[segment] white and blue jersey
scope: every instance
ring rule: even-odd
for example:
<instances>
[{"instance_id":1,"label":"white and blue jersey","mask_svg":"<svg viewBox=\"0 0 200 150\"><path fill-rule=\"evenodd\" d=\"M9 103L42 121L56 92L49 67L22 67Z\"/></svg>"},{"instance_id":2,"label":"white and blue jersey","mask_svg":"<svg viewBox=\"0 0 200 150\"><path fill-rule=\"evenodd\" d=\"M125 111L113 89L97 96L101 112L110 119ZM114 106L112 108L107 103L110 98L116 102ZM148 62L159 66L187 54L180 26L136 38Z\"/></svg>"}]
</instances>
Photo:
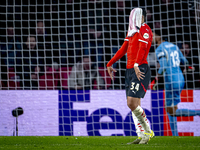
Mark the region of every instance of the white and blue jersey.
<instances>
[{"instance_id":1,"label":"white and blue jersey","mask_svg":"<svg viewBox=\"0 0 200 150\"><path fill-rule=\"evenodd\" d=\"M185 58L177 46L171 43L167 42L162 42L156 50L156 55L158 62L159 60L160 67L158 73L160 74L164 74L165 89L166 97L166 106L173 106L177 105L180 101L180 94L183 88L185 83L183 74L180 67L180 63L186 64L187 63L188 63L187 59Z\"/></svg>"}]
</instances>

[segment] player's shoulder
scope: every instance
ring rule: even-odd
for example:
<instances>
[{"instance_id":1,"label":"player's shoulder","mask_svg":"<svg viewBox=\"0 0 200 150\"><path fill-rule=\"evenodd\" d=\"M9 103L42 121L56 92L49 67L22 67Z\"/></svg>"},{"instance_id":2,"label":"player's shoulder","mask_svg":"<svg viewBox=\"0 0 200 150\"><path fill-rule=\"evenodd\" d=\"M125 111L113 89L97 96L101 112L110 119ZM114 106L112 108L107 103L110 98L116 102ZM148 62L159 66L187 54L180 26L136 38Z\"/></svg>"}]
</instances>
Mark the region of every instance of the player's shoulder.
<instances>
[{"instance_id":1,"label":"player's shoulder","mask_svg":"<svg viewBox=\"0 0 200 150\"><path fill-rule=\"evenodd\" d=\"M164 43L162 43L156 48L155 52L157 53L163 51L164 51Z\"/></svg>"},{"instance_id":2,"label":"player's shoulder","mask_svg":"<svg viewBox=\"0 0 200 150\"><path fill-rule=\"evenodd\" d=\"M163 47L165 47L167 49L174 50L178 50L179 49L178 46L172 43L166 41L162 43Z\"/></svg>"},{"instance_id":3,"label":"player's shoulder","mask_svg":"<svg viewBox=\"0 0 200 150\"><path fill-rule=\"evenodd\" d=\"M145 23L144 22L141 26L140 31L141 35L146 39L154 37L153 36L153 34L151 28Z\"/></svg>"},{"instance_id":4,"label":"player's shoulder","mask_svg":"<svg viewBox=\"0 0 200 150\"><path fill-rule=\"evenodd\" d=\"M141 25L140 32L145 33L143 32L150 33L152 34L152 31L150 27L145 23L144 23Z\"/></svg>"},{"instance_id":5,"label":"player's shoulder","mask_svg":"<svg viewBox=\"0 0 200 150\"><path fill-rule=\"evenodd\" d=\"M174 44L166 41L164 42L163 42L157 47L155 51L157 52L155 53L158 53L162 51L166 53L167 52L173 50L175 50L177 46Z\"/></svg>"},{"instance_id":6,"label":"player's shoulder","mask_svg":"<svg viewBox=\"0 0 200 150\"><path fill-rule=\"evenodd\" d=\"M163 43L162 43L156 48L155 52L158 59L159 59L164 56L165 56L165 51L163 47Z\"/></svg>"}]
</instances>

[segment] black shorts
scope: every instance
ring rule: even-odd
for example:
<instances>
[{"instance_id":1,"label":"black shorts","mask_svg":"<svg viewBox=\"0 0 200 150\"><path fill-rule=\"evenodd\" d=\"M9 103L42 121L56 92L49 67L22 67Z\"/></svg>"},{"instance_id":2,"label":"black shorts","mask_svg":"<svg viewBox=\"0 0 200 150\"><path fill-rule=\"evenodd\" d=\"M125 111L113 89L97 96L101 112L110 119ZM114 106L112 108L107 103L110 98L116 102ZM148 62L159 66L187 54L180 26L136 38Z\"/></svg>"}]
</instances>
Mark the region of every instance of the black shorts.
<instances>
[{"instance_id":1,"label":"black shorts","mask_svg":"<svg viewBox=\"0 0 200 150\"><path fill-rule=\"evenodd\" d=\"M135 72L134 68L130 69L127 69L125 75L125 80L126 96L127 96L139 98L143 98L144 97L148 87L150 81L151 75L150 69L148 65L149 64L143 64L139 66L140 71L145 73L144 76L145 76L143 80L140 79L140 82L138 79L135 73Z\"/></svg>"}]
</instances>

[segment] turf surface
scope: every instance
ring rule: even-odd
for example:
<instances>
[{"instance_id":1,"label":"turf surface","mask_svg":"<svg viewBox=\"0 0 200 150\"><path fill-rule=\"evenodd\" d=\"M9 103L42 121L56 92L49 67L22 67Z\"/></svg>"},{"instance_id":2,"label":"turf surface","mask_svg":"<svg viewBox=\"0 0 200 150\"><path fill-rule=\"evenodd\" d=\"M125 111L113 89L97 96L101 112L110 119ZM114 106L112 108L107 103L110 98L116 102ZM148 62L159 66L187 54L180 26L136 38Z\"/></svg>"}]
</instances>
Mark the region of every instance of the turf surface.
<instances>
[{"instance_id":1,"label":"turf surface","mask_svg":"<svg viewBox=\"0 0 200 150\"><path fill-rule=\"evenodd\" d=\"M158 136L150 140L149 144L143 145L127 145L126 143L131 141L135 139L137 137L124 137L120 136L100 137L88 137L60 136L56 137L56 136L49 137L45 136L46 137L31 136L27 137L23 136L15 137L10 137L0 136L0 149L22 149L20 150L29 149L55 149L53 150L62 149L66 149L64 150L73 149L83 149L87 150L89 149L98 150L115 149L113 150L126 149L141 149L139 150L148 149L148 150L155 149L169 149L173 150L175 149L179 149L183 150L188 149L192 150L193 149L200 149L200 137L164 137Z\"/></svg>"}]
</instances>

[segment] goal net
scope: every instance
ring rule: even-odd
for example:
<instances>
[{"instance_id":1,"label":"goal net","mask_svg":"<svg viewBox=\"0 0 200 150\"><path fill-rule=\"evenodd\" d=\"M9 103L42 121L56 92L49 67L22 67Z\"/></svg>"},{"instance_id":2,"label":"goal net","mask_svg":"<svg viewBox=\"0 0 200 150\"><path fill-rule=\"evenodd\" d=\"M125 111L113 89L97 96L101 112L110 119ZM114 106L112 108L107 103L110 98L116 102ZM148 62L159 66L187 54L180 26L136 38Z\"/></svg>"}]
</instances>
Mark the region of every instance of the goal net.
<instances>
[{"instance_id":1,"label":"goal net","mask_svg":"<svg viewBox=\"0 0 200 150\"><path fill-rule=\"evenodd\" d=\"M1 16L0 39L0 67L0 114L4 114L0 118L4 122L0 122L0 135L45 135L78 136L131 136L136 135L135 129L130 110L127 106L125 88L126 55L112 66L118 71L114 74L114 80L112 81L109 76L106 69L106 65L123 43L127 33L128 27L129 15L131 10L136 7L145 8L147 13L146 22L150 27L154 33L158 34L163 39L177 45L190 64L196 70L188 70L186 65L181 64L181 68L185 79L185 85L181 95L181 101L177 106L182 109L196 110L200 109L199 96L200 81L199 62L200 57L199 52L200 45L199 41L200 35L200 0L156 0L152 1L146 0L9 0L7 1L2 1L0 12ZM148 89L145 97L141 102L150 124L156 135L163 136L173 135L170 118L167 114L165 107L165 99L164 80L162 77L158 83L158 89L154 90ZM182 136L200 136L200 132L198 125L200 122L199 116L186 116L178 116L174 122L177 126L178 134ZM151 80L152 82L158 73L159 66L155 51L158 46L157 44L152 44L147 60L151 69ZM10 115L11 111L21 106L24 110L24 114L17 117ZM30 113L33 109L35 113ZM18 131L15 130L18 125Z\"/></svg>"}]
</instances>

